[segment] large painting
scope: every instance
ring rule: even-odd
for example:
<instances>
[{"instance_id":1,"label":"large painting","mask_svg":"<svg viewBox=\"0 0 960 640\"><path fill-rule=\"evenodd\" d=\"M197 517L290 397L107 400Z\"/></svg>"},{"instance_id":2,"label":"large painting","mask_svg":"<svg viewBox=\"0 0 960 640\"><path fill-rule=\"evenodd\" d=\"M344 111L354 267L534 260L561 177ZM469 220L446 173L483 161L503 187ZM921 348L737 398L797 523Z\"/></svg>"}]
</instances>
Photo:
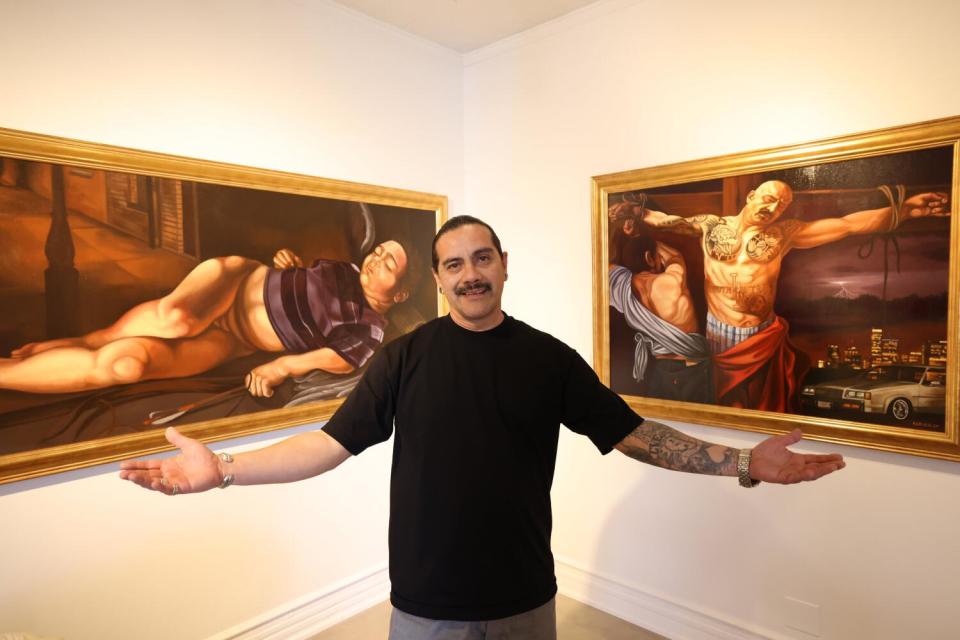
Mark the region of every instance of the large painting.
<instances>
[{"instance_id":1,"label":"large painting","mask_svg":"<svg viewBox=\"0 0 960 640\"><path fill-rule=\"evenodd\" d=\"M325 419L341 403L382 345L438 315L441 305L429 274L432 236L446 214L446 197L193 160L0 130L0 453L0 483L163 449L162 429L170 424L207 441Z\"/></svg>"},{"instance_id":2,"label":"large painting","mask_svg":"<svg viewBox=\"0 0 960 640\"><path fill-rule=\"evenodd\" d=\"M958 242L957 205L960 117L808 144L595 177L595 364L602 378L643 414L773 433L800 427L812 438L960 461L958 441Z\"/></svg>"}]
</instances>

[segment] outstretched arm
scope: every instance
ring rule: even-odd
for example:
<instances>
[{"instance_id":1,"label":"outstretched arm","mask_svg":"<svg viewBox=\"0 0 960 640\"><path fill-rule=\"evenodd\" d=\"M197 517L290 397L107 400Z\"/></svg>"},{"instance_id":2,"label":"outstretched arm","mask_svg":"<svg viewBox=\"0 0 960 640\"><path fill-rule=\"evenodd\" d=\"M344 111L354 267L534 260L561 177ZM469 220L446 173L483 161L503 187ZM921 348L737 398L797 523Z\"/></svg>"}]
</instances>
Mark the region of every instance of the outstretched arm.
<instances>
[{"instance_id":1,"label":"outstretched arm","mask_svg":"<svg viewBox=\"0 0 960 640\"><path fill-rule=\"evenodd\" d=\"M702 226L710 219L719 219L715 216L701 215L686 217L673 215L647 208L642 205L631 202L622 202L610 207L608 214L610 227L615 225L621 228L626 235L636 235L639 231L638 223L642 222L647 225L670 232L699 237L702 233Z\"/></svg>"},{"instance_id":2,"label":"outstretched arm","mask_svg":"<svg viewBox=\"0 0 960 640\"><path fill-rule=\"evenodd\" d=\"M333 349L326 347L301 354L292 354L281 356L272 361L254 368L245 378L245 384L252 395L262 397L269 397L273 395L273 388L291 376L304 375L309 372L318 369L337 374L346 374L354 371L354 366L348 362Z\"/></svg>"},{"instance_id":3,"label":"outstretched arm","mask_svg":"<svg viewBox=\"0 0 960 640\"><path fill-rule=\"evenodd\" d=\"M857 212L840 217L823 219L801 224L790 240L792 246L798 248L810 248L839 240L850 235L890 231L892 207L888 206L882 208ZM921 193L904 201L898 217L900 221L931 216L949 216L949 197L943 193Z\"/></svg>"},{"instance_id":4,"label":"outstretched arm","mask_svg":"<svg viewBox=\"0 0 960 640\"><path fill-rule=\"evenodd\" d=\"M619 451L639 461L672 470L711 475L737 476L737 459L740 450L699 440L660 423L646 420L616 446ZM786 447L800 441L802 434L798 429L790 433L769 438L756 446L752 453L749 474L752 479L774 483L789 484L816 479L844 467L843 457L838 454L817 455L799 454L789 451Z\"/></svg>"},{"instance_id":5,"label":"outstretched arm","mask_svg":"<svg viewBox=\"0 0 960 640\"><path fill-rule=\"evenodd\" d=\"M333 469L349 457L350 453L333 438L322 431L299 434L266 448L235 455L232 462L225 462L199 441L186 437L170 426L165 434L168 441L181 450L175 457L162 460L139 460L122 462L120 477L147 489L171 495L201 492L221 485L226 475L233 475L233 484L244 485L291 482L312 477Z\"/></svg>"}]
</instances>

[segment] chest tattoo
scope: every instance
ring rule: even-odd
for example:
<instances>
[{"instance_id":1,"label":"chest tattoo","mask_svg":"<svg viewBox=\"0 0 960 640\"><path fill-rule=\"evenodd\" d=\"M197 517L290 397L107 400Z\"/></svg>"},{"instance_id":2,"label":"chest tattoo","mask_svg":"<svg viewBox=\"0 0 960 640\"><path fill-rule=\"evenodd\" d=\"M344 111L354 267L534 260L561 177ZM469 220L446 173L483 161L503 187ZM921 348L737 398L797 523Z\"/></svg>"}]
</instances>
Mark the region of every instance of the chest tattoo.
<instances>
[{"instance_id":1,"label":"chest tattoo","mask_svg":"<svg viewBox=\"0 0 960 640\"><path fill-rule=\"evenodd\" d=\"M728 261L734 259L739 252L741 245L741 237L738 231L723 223L724 222L720 222L710 227L705 237L705 247L708 255L715 260L724 261Z\"/></svg>"},{"instance_id":2,"label":"chest tattoo","mask_svg":"<svg viewBox=\"0 0 960 640\"><path fill-rule=\"evenodd\" d=\"M782 232L775 226L773 229L761 231L751 237L747 242L746 253L750 258L759 262L769 262L776 258L780 253L782 248L783 238Z\"/></svg>"}]
</instances>

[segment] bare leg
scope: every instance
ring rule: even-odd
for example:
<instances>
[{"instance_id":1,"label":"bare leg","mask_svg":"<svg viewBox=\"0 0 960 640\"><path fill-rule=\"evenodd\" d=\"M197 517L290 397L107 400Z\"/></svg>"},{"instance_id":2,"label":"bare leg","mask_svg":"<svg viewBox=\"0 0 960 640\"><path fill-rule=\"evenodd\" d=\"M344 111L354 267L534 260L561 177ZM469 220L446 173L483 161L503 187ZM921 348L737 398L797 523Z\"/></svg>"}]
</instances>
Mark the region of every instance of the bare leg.
<instances>
[{"instance_id":1,"label":"bare leg","mask_svg":"<svg viewBox=\"0 0 960 640\"><path fill-rule=\"evenodd\" d=\"M109 343L98 349L72 346L52 349L21 360L0 359L0 388L37 393L59 393L92 390L151 379L185 377L204 372L233 357L246 351L234 337L219 328L212 328L198 336L176 340L142 337L125 338Z\"/></svg>"},{"instance_id":2,"label":"bare leg","mask_svg":"<svg viewBox=\"0 0 960 640\"><path fill-rule=\"evenodd\" d=\"M193 269L170 294L162 298L142 303L129 310L109 327L91 332L81 337L60 339L28 344L12 352L11 357L21 359L55 349L70 347L80 347L89 350L98 349L119 339L138 336L174 339L195 336L206 330L214 320L227 311L234 300L245 277L263 264L237 256L206 260Z\"/></svg>"}]
</instances>

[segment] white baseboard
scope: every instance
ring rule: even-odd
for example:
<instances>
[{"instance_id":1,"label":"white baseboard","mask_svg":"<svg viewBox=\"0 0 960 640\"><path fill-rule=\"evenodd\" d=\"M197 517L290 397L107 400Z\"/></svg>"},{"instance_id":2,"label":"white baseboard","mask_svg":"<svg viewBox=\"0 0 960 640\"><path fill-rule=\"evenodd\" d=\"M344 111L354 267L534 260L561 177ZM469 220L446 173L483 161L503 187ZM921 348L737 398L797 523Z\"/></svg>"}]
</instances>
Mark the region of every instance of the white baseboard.
<instances>
[{"instance_id":1,"label":"white baseboard","mask_svg":"<svg viewBox=\"0 0 960 640\"><path fill-rule=\"evenodd\" d=\"M556 571L560 593L673 640L768 640L782 636L765 634L622 583L587 570L561 558L556 558ZM387 599L391 590L386 566L349 579L336 585L300 598L208 638L206 640L306 640L326 629Z\"/></svg>"},{"instance_id":2,"label":"white baseboard","mask_svg":"<svg viewBox=\"0 0 960 640\"><path fill-rule=\"evenodd\" d=\"M560 558L555 559L559 593L673 640L767 640L776 636L765 635L711 615L671 601L636 588L596 574Z\"/></svg>"},{"instance_id":3,"label":"white baseboard","mask_svg":"<svg viewBox=\"0 0 960 640\"><path fill-rule=\"evenodd\" d=\"M390 591L390 585L387 568L384 566L370 572L345 580L338 584L290 602L208 638L206 640L305 640L330 627L387 599Z\"/></svg>"}]
</instances>

